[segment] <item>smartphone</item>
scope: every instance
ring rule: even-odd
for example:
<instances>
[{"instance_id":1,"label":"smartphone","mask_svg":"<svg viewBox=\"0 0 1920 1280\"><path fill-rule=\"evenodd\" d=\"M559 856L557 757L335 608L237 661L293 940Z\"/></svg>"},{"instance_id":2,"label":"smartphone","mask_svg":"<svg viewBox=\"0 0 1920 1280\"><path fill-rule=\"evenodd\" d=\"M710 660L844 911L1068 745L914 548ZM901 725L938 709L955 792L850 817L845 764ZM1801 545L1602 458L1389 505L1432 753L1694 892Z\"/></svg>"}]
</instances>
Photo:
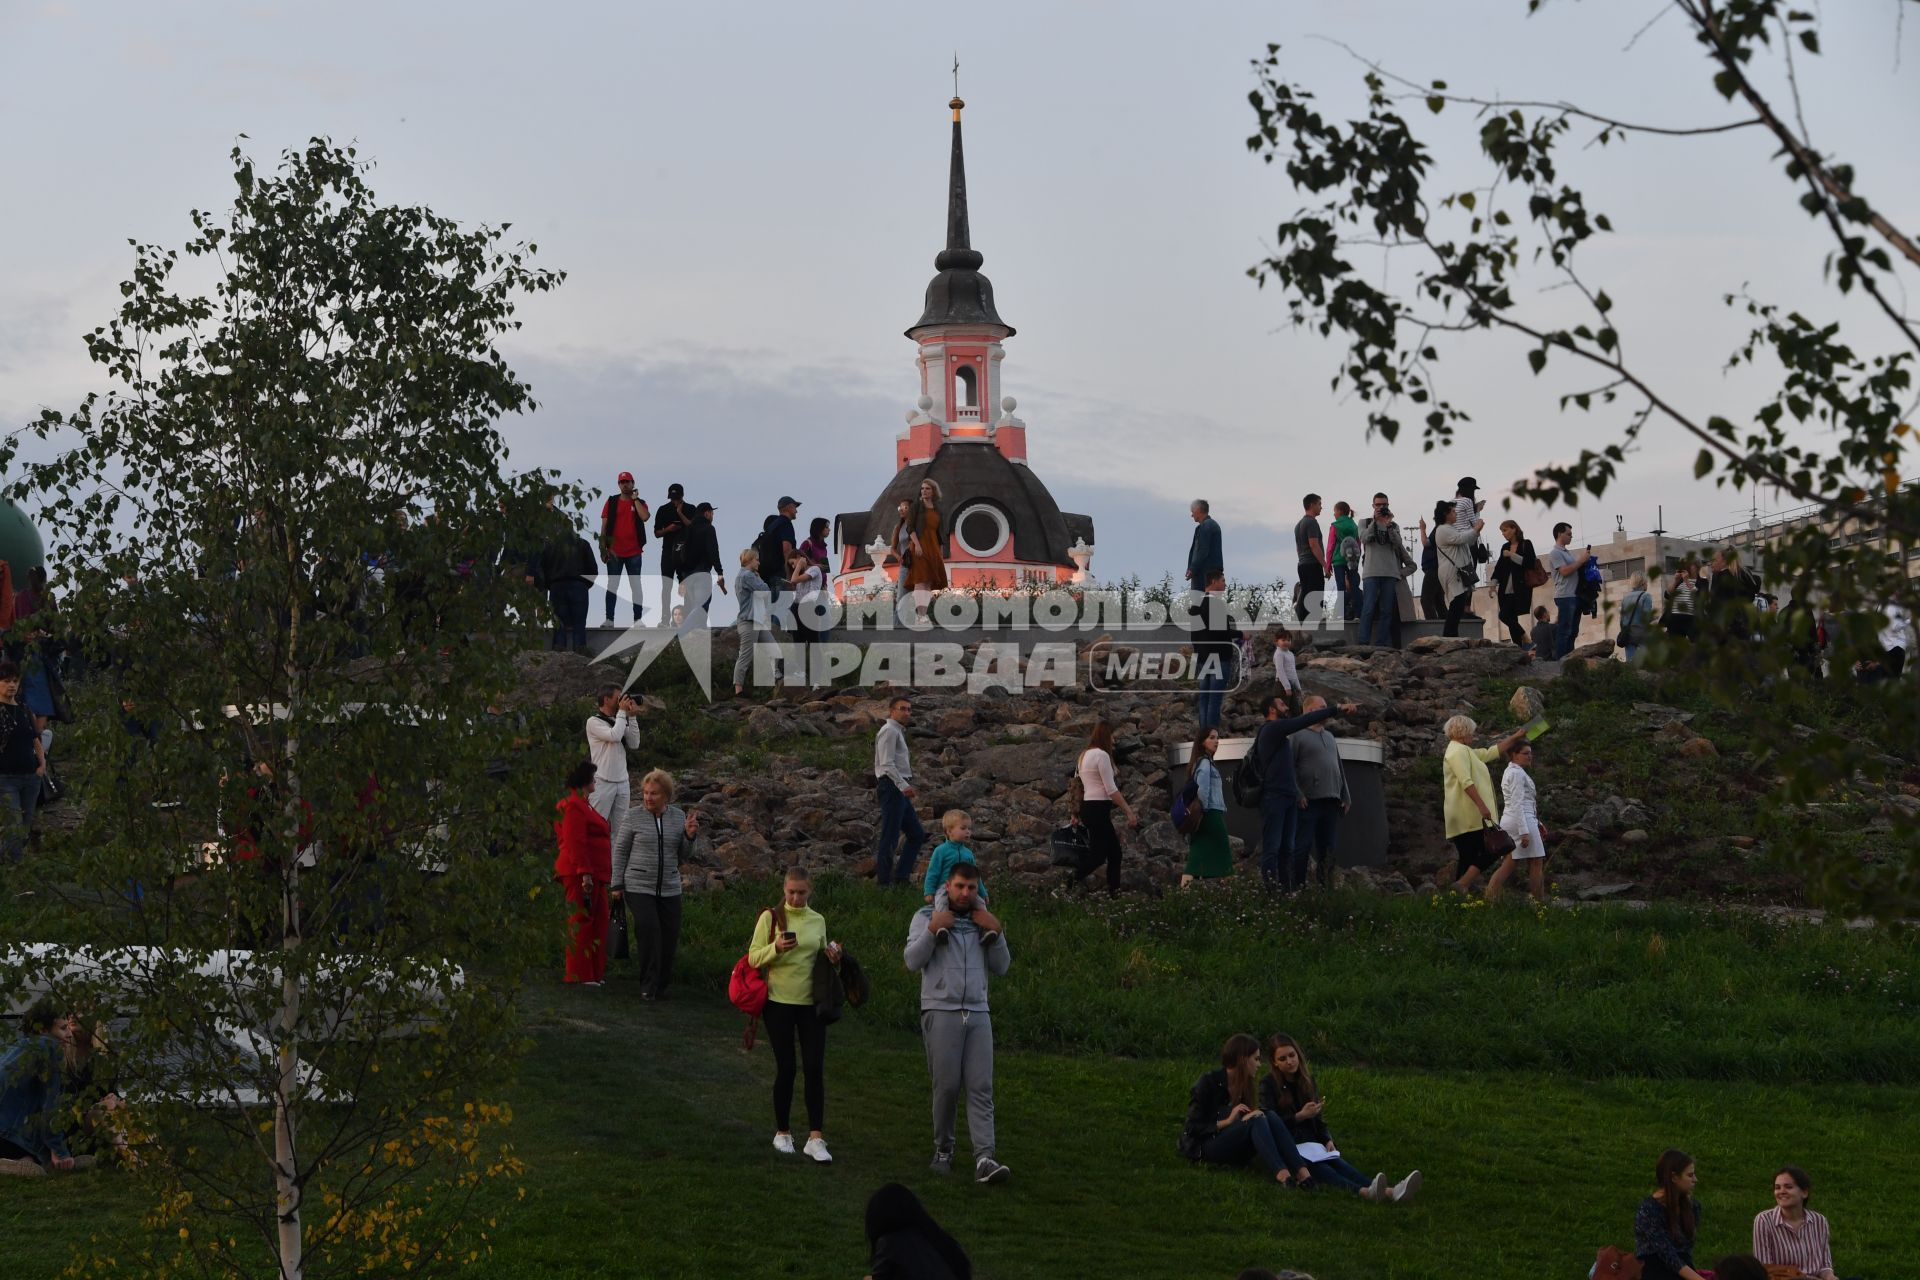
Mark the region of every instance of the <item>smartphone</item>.
<instances>
[{"instance_id":1,"label":"smartphone","mask_svg":"<svg viewBox=\"0 0 1920 1280\"><path fill-rule=\"evenodd\" d=\"M1550 724L1543 716L1531 722L1526 728L1526 739L1530 742L1535 740L1548 730Z\"/></svg>"},{"instance_id":2,"label":"smartphone","mask_svg":"<svg viewBox=\"0 0 1920 1280\"><path fill-rule=\"evenodd\" d=\"M784 932L782 936L785 941L792 942L796 940L796 935L794 931L789 930Z\"/></svg>"}]
</instances>

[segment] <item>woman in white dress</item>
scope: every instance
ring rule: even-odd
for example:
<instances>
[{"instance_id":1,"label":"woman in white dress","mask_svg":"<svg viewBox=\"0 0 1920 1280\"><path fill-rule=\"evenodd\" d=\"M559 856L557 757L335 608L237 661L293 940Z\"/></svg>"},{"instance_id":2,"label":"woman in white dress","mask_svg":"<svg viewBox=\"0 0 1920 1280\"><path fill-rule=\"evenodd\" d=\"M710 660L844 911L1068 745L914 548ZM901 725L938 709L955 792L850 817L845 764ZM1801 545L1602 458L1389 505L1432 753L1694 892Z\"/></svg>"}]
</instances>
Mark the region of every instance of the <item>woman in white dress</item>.
<instances>
[{"instance_id":1,"label":"woman in white dress","mask_svg":"<svg viewBox=\"0 0 1920 1280\"><path fill-rule=\"evenodd\" d=\"M1533 744L1523 740L1512 749L1501 781L1502 801L1500 827L1514 840L1515 848L1503 861L1489 881L1485 893L1486 900L1494 901L1518 865L1524 864L1527 870L1530 895L1537 903L1546 904L1544 834L1539 823L1537 791L1529 771L1533 762Z\"/></svg>"}]
</instances>

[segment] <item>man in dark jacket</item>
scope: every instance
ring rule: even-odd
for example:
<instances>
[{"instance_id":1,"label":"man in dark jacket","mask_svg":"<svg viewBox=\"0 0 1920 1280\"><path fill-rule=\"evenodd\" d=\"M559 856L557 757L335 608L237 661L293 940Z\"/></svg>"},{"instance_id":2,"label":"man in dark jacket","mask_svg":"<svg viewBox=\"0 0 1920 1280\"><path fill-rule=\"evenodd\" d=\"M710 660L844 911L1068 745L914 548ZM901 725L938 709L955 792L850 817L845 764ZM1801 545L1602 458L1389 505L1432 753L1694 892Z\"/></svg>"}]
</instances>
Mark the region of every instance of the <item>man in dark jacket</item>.
<instances>
[{"instance_id":1,"label":"man in dark jacket","mask_svg":"<svg viewBox=\"0 0 1920 1280\"><path fill-rule=\"evenodd\" d=\"M1196 662L1199 666L1199 686L1198 723L1201 731L1218 727L1221 721L1225 691L1236 674L1242 634L1228 616L1224 577L1216 573L1205 586L1204 593L1188 607L1194 621L1192 640Z\"/></svg>"},{"instance_id":2,"label":"man in dark jacket","mask_svg":"<svg viewBox=\"0 0 1920 1280\"><path fill-rule=\"evenodd\" d=\"M599 565L593 548L568 519L564 521L541 552L539 579L547 589L555 618L550 647L556 651L570 648L585 653L587 646L586 630L591 584L598 575Z\"/></svg>"},{"instance_id":3,"label":"man in dark jacket","mask_svg":"<svg viewBox=\"0 0 1920 1280\"><path fill-rule=\"evenodd\" d=\"M1257 762L1263 775L1260 796L1261 822L1261 873L1265 886L1293 892L1303 886L1291 876L1293 846L1298 835L1299 790L1294 771L1293 758L1288 739L1292 734L1339 714L1350 715L1358 711L1356 703L1343 703L1336 707L1323 706L1298 716L1282 718L1287 706L1281 696L1270 697L1265 708L1266 720L1256 738L1253 756L1242 768Z\"/></svg>"},{"instance_id":4,"label":"man in dark jacket","mask_svg":"<svg viewBox=\"0 0 1920 1280\"><path fill-rule=\"evenodd\" d=\"M714 505L703 501L695 509L695 519L681 552L682 560L678 576L686 585L686 618L691 621L699 617L702 626L715 584L723 594L727 591L714 520Z\"/></svg>"},{"instance_id":5,"label":"man in dark jacket","mask_svg":"<svg viewBox=\"0 0 1920 1280\"><path fill-rule=\"evenodd\" d=\"M660 625L668 625L671 618L674 584L684 576L680 568L687 542L696 522L695 511L684 502L684 487L677 482L669 486L667 501L654 518L654 534L659 546L661 584L660 589Z\"/></svg>"},{"instance_id":6,"label":"man in dark jacket","mask_svg":"<svg viewBox=\"0 0 1920 1280\"><path fill-rule=\"evenodd\" d=\"M1190 514L1196 526L1190 546L1185 578L1191 589L1203 590L1215 575L1224 576L1221 526L1210 517L1210 505L1207 500L1199 499L1190 504Z\"/></svg>"}]
</instances>

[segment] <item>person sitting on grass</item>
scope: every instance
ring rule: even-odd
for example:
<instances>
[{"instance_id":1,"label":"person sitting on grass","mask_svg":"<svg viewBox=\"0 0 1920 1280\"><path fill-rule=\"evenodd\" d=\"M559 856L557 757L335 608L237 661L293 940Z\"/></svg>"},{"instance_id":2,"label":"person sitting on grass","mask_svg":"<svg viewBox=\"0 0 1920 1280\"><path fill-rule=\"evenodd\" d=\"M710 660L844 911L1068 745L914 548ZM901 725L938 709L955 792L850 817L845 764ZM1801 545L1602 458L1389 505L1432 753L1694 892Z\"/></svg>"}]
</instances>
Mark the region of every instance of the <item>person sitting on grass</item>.
<instances>
[{"instance_id":1,"label":"person sitting on grass","mask_svg":"<svg viewBox=\"0 0 1920 1280\"><path fill-rule=\"evenodd\" d=\"M0 1055L0 1175L33 1176L84 1169L93 1163L93 1156L74 1156L69 1150L65 1123L70 1109L63 1096L73 1076L90 1054L91 1046L78 1017L69 1012L54 1018L45 1032L23 1036Z\"/></svg>"},{"instance_id":2,"label":"person sitting on grass","mask_svg":"<svg viewBox=\"0 0 1920 1280\"><path fill-rule=\"evenodd\" d=\"M1772 1266L1792 1266L1816 1280L1837 1280L1831 1256L1829 1226L1824 1216L1808 1208L1812 1180L1803 1169L1788 1164L1777 1171L1773 1181L1774 1207L1755 1216L1752 1231L1753 1254L1761 1264Z\"/></svg>"},{"instance_id":3,"label":"person sitting on grass","mask_svg":"<svg viewBox=\"0 0 1920 1280\"><path fill-rule=\"evenodd\" d=\"M947 839L932 852L923 881L924 901L934 904L936 895L945 884L955 864L962 862L977 865L977 859L969 844L971 837L971 818L964 810L950 809L942 817L942 826ZM978 882L977 899L983 904L989 900L984 880Z\"/></svg>"},{"instance_id":4,"label":"person sitting on grass","mask_svg":"<svg viewBox=\"0 0 1920 1280\"><path fill-rule=\"evenodd\" d=\"M1312 1173L1280 1118L1256 1107L1256 1080L1260 1043L1247 1033L1235 1033L1221 1048L1221 1068L1203 1073L1192 1086L1185 1127L1178 1145L1180 1152L1192 1161L1218 1165L1243 1165L1257 1160L1278 1185L1311 1186Z\"/></svg>"},{"instance_id":5,"label":"person sitting on grass","mask_svg":"<svg viewBox=\"0 0 1920 1280\"><path fill-rule=\"evenodd\" d=\"M1411 1199L1420 1189L1422 1174L1416 1169L1389 1189L1384 1173L1376 1173L1370 1180L1344 1158L1335 1147L1323 1115L1324 1103L1311 1076L1302 1046L1290 1035L1276 1034L1269 1038L1266 1049L1269 1070L1259 1085L1262 1111L1279 1118L1321 1184L1357 1192L1362 1198L1375 1202L1403 1202Z\"/></svg>"},{"instance_id":6,"label":"person sitting on grass","mask_svg":"<svg viewBox=\"0 0 1920 1280\"><path fill-rule=\"evenodd\" d=\"M865 1221L872 1270L865 1280L972 1280L971 1262L960 1244L935 1222L913 1192L898 1183L888 1183L874 1192L866 1206Z\"/></svg>"},{"instance_id":7,"label":"person sitting on grass","mask_svg":"<svg viewBox=\"0 0 1920 1280\"><path fill-rule=\"evenodd\" d=\"M1697 1236L1700 1213L1693 1194L1698 1178L1694 1160L1682 1150L1668 1149L1655 1164L1656 1190L1642 1201L1634 1215L1635 1255L1643 1265L1643 1280L1702 1280L1701 1274L1692 1265L1692 1253Z\"/></svg>"}]
</instances>

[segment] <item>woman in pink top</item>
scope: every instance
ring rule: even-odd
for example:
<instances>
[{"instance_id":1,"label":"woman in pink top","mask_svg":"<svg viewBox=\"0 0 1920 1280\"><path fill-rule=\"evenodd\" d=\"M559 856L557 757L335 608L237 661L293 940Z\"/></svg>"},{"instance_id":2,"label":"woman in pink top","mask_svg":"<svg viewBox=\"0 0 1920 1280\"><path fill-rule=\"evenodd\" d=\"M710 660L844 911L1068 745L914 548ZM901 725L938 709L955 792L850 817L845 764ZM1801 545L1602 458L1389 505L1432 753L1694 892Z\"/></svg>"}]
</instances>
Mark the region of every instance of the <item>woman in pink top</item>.
<instances>
[{"instance_id":1,"label":"woman in pink top","mask_svg":"<svg viewBox=\"0 0 1920 1280\"><path fill-rule=\"evenodd\" d=\"M1076 873L1076 880L1083 880L1104 862L1109 893L1117 893L1120 885L1121 846L1112 822L1112 813L1116 804L1125 815L1130 826L1138 829L1139 818L1118 787L1113 764L1114 730L1109 722L1102 720L1094 727L1088 746L1077 761L1077 775L1082 788L1081 820L1088 829L1091 845Z\"/></svg>"}]
</instances>

